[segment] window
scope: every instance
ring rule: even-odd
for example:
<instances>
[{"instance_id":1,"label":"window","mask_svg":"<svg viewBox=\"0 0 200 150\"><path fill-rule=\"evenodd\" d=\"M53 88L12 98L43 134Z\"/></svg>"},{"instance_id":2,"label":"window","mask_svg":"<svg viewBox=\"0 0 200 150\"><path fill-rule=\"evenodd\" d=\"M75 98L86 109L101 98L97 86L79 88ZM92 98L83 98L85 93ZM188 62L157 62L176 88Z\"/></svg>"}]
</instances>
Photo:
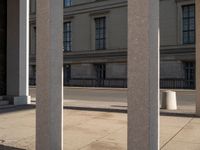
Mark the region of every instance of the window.
<instances>
[{"instance_id":1,"label":"window","mask_svg":"<svg viewBox=\"0 0 200 150\"><path fill-rule=\"evenodd\" d=\"M72 65L66 64L64 66L64 85L69 85L71 78L71 66Z\"/></svg>"},{"instance_id":2,"label":"window","mask_svg":"<svg viewBox=\"0 0 200 150\"><path fill-rule=\"evenodd\" d=\"M64 0L64 7L68 7L72 5L72 0Z\"/></svg>"},{"instance_id":3,"label":"window","mask_svg":"<svg viewBox=\"0 0 200 150\"><path fill-rule=\"evenodd\" d=\"M36 66L34 65L30 65L29 74L29 85L33 85L32 86L36 85Z\"/></svg>"},{"instance_id":4,"label":"window","mask_svg":"<svg viewBox=\"0 0 200 150\"><path fill-rule=\"evenodd\" d=\"M64 25L64 51L71 51L72 49L72 43L71 28L71 22L65 22Z\"/></svg>"},{"instance_id":5,"label":"window","mask_svg":"<svg viewBox=\"0 0 200 150\"><path fill-rule=\"evenodd\" d=\"M195 5L186 5L182 7L183 24L183 44L194 44L195 42Z\"/></svg>"},{"instance_id":6,"label":"window","mask_svg":"<svg viewBox=\"0 0 200 150\"><path fill-rule=\"evenodd\" d=\"M104 82L106 78L106 65L104 64L95 64L96 74L96 86L99 87L103 87L104 86Z\"/></svg>"},{"instance_id":7,"label":"window","mask_svg":"<svg viewBox=\"0 0 200 150\"><path fill-rule=\"evenodd\" d=\"M101 17L99 18L95 18L95 28L96 34L95 39L96 37L96 43L95 43L97 51L98 50L107 48L106 47L106 17Z\"/></svg>"},{"instance_id":8,"label":"window","mask_svg":"<svg viewBox=\"0 0 200 150\"><path fill-rule=\"evenodd\" d=\"M96 71L96 75L97 79L105 79L106 77L106 65L104 64L95 64Z\"/></svg>"},{"instance_id":9,"label":"window","mask_svg":"<svg viewBox=\"0 0 200 150\"><path fill-rule=\"evenodd\" d=\"M193 62L185 62L184 69L185 67L185 76L186 84L188 88L195 88L195 63Z\"/></svg>"}]
</instances>

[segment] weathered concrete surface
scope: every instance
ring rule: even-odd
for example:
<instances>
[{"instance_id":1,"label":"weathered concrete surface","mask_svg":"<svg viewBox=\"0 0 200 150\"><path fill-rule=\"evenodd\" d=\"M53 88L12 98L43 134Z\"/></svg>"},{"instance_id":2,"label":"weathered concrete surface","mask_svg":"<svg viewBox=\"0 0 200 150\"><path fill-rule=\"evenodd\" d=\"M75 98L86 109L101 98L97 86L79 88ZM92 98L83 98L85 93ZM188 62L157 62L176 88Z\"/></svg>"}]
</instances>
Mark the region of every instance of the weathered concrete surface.
<instances>
[{"instance_id":1,"label":"weathered concrete surface","mask_svg":"<svg viewBox=\"0 0 200 150\"><path fill-rule=\"evenodd\" d=\"M128 3L128 150L159 150L159 89L159 49L160 45L159 36L159 0L129 0Z\"/></svg>"},{"instance_id":2,"label":"weathered concrete surface","mask_svg":"<svg viewBox=\"0 0 200 150\"><path fill-rule=\"evenodd\" d=\"M37 86L38 84L36 95L37 99L36 116L36 150L63 150L63 87L63 79L62 75L63 61L63 0L37 0L37 47L37 58L36 62L37 70Z\"/></svg>"},{"instance_id":3,"label":"weathered concrete surface","mask_svg":"<svg viewBox=\"0 0 200 150\"><path fill-rule=\"evenodd\" d=\"M64 150L127 150L127 114L90 111L86 111L64 110ZM11 150L7 148L13 147L13 150L35 150L35 109L30 109L28 110L24 110L5 113L0 113L0 148L5 148L2 150ZM160 144L162 150L200 150L200 133L200 118L180 117L161 116L161 127Z\"/></svg>"}]
</instances>

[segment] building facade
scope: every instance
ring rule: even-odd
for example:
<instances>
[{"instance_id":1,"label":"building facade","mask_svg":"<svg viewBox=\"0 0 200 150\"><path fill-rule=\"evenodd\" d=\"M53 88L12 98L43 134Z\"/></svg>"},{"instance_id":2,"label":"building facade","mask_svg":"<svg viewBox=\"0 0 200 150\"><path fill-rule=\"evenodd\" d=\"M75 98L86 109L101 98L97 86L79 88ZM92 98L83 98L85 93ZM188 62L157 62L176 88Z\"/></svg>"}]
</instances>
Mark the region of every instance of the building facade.
<instances>
[{"instance_id":1,"label":"building facade","mask_svg":"<svg viewBox=\"0 0 200 150\"><path fill-rule=\"evenodd\" d=\"M160 73L161 83L161 87L166 88L188 88L192 89L195 88L195 0L160 0L160 31L161 37L160 39L161 47L160 51L161 55L161 68Z\"/></svg>"},{"instance_id":2,"label":"building facade","mask_svg":"<svg viewBox=\"0 0 200 150\"><path fill-rule=\"evenodd\" d=\"M63 32L64 39L63 44L63 54L64 62L63 66L64 76L64 84L67 86L85 86L108 87L127 87L127 0L106 0L102 1L98 0L64 0L64 11L63 15L64 19ZM194 0L160 0L160 41L161 65L160 70L161 88L195 88L195 4ZM30 5L30 84L35 85L35 72L36 68L35 64L36 44L36 17L35 0L31 0Z\"/></svg>"}]
</instances>

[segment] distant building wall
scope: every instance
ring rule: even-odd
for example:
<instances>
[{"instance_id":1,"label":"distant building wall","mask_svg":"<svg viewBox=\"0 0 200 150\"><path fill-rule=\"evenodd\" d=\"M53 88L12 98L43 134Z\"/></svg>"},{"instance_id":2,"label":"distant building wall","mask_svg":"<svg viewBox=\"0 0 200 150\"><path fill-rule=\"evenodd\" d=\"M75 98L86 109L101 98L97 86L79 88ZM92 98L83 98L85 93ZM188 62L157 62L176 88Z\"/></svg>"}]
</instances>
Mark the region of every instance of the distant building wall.
<instances>
[{"instance_id":1,"label":"distant building wall","mask_svg":"<svg viewBox=\"0 0 200 150\"><path fill-rule=\"evenodd\" d=\"M72 79L76 78L83 79L98 79L97 71L95 67L96 64L106 65L105 75L107 79L122 79L121 83L126 81L127 77L127 0L71 0L71 5L64 8L64 22L71 22L71 51L64 51L64 65L70 65L72 69L68 73ZM160 0L160 57L161 62L160 67L160 77L162 81L161 83L167 87L169 83L172 87L178 83L180 89L182 85L187 86L190 82L194 83L195 77L193 77L194 67L190 67L195 65L195 42L188 43L184 43L183 38L183 7L196 4L194 0ZM34 68L36 58L35 57L36 41L35 37L37 28L35 24L36 20L35 11L35 0L31 0L30 21L30 65ZM105 49L100 50L96 50L96 34L95 19L101 17L105 17ZM32 69L30 74L34 76L33 69ZM86 81L81 81L81 85L86 83ZM110 82L118 82L114 80ZM192 24L187 25L191 26ZM185 66L189 65L189 67ZM171 85L172 81L173 85Z\"/></svg>"}]
</instances>

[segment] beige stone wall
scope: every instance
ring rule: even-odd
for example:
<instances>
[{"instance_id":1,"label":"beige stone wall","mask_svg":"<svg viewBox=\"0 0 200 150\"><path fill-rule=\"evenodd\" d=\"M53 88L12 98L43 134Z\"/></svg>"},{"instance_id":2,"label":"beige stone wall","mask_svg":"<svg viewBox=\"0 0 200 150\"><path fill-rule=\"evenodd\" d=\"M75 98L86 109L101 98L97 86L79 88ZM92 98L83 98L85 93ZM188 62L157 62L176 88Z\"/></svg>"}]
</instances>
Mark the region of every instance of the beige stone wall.
<instances>
[{"instance_id":1,"label":"beige stone wall","mask_svg":"<svg viewBox=\"0 0 200 150\"><path fill-rule=\"evenodd\" d=\"M74 64L72 65L71 66L71 77L74 78L96 78L96 72L94 64ZM127 77L127 64L125 63L107 63L106 66L106 78L111 79L109 78L122 79L126 79Z\"/></svg>"},{"instance_id":2,"label":"beige stone wall","mask_svg":"<svg viewBox=\"0 0 200 150\"><path fill-rule=\"evenodd\" d=\"M73 45L72 43L73 51L92 50L95 48L94 35L95 31L94 30L94 18L100 16L107 16L107 49L118 49L127 47L127 11L126 0L112 0L100 1L96 3L92 3L96 0L72 0L73 3L72 8L66 8L65 11L70 10L69 16L65 14L65 21L72 20L72 31L73 29L72 37ZM161 46L177 46L182 44L182 11L181 9L182 5L193 4L195 0L160 0L160 29L161 39L160 37ZM30 0L30 9L31 15L35 13L35 0ZM111 4L112 7L107 8L106 4ZM80 9L85 11L77 11ZM119 7L114 6L116 5L119 6ZM33 36L30 37L33 38Z\"/></svg>"},{"instance_id":3,"label":"beige stone wall","mask_svg":"<svg viewBox=\"0 0 200 150\"><path fill-rule=\"evenodd\" d=\"M109 28L108 39L110 40L109 47L111 49L120 49L127 48L127 8L125 7L121 7L123 8L112 9L112 11L110 13Z\"/></svg>"},{"instance_id":4,"label":"beige stone wall","mask_svg":"<svg viewBox=\"0 0 200 150\"><path fill-rule=\"evenodd\" d=\"M72 51L82 51L95 50L95 23L94 19L98 17L102 17L105 16L106 18L106 48L109 49L120 49L127 48L127 8L125 7L118 7L120 8L116 8L110 9L105 12L105 10L98 10L98 13L94 13L90 12L73 15L73 17L66 17L65 22L70 21L71 21L72 25Z\"/></svg>"},{"instance_id":5,"label":"beige stone wall","mask_svg":"<svg viewBox=\"0 0 200 150\"><path fill-rule=\"evenodd\" d=\"M65 8L64 13L64 21L72 21L72 51L85 51L94 53L95 47L95 25L94 18L104 16L106 17L106 50L117 50L122 49L127 50L127 0L72 0L72 7ZM188 48L187 49L188 45L182 45L182 5L193 4L195 0L160 0L160 28L161 54L161 78L183 78L184 72L182 61L194 61L194 54L195 46L191 44L192 48ZM76 77L89 78L95 77L92 59L90 64L76 65L72 65L72 77ZM127 66L124 64L119 64L113 61L114 62L106 64L107 68L107 77L120 78L126 76L125 71ZM35 20L34 15L31 15L30 40L30 54L34 55L34 32ZM31 0L31 10L35 10L35 0ZM169 57L174 61L166 61ZM114 72L112 70L117 70L117 74L115 71ZM180 51L184 51L181 55ZM180 54L179 56L175 56L176 54ZM102 59L101 63L106 59ZM80 63L78 61L74 63ZM105 53L106 57L108 55Z\"/></svg>"},{"instance_id":6,"label":"beige stone wall","mask_svg":"<svg viewBox=\"0 0 200 150\"><path fill-rule=\"evenodd\" d=\"M95 1L93 0L72 0L72 5L78 5L88 3Z\"/></svg>"},{"instance_id":7,"label":"beige stone wall","mask_svg":"<svg viewBox=\"0 0 200 150\"><path fill-rule=\"evenodd\" d=\"M121 79L126 79L127 77L127 64L125 63L109 63L107 64L106 65L106 78L110 78Z\"/></svg>"},{"instance_id":8,"label":"beige stone wall","mask_svg":"<svg viewBox=\"0 0 200 150\"><path fill-rule=\"evenodd\" d=\"M165 79L169 78L167 79L178 78L183 78L181 79L185 78L184 65L181 61L161 61L160 68L160 77L161 79Z\"/></svg>"},{"instance_id":9,"label":"beige stone wall","mask_svg":"<svg viewBox=\"0 0 200 150\"><path fill-rule=\"evenodd\" d=\"M160 33L161 39L160 37L161 46L178 46L183 44L182 39L182 6L184 5L193 4L196 2L193 0L160 0Z\"/></svg>"},{"instance_id":10,"label":"beige stone wall","mask_svg":"<svg viewBox=\"0 0 200 150\"><path fill-rule=\"evenodd\" d=\"M84 78L82 79L87 78L95 78L95 69L93 64L75 64L71 65L71 77L74 78Z\"/></svg>"},{"instance_id":11,"label":"beige stone wall","mask_svg":"<svg viewBox=\"0 0 200 150\"><path fill-rule=\"evenodd\" d=\"M72 24L72 51L78 51L91 50L90 41L90 35L91 35L90 31L91 21L90 17L88 13L84 14L80 14L73 17L75 18L70 19L70 20Z\"/></svg>"},{"instance_id":12,"label":"beige stone wall","mask_svg":"<svg viewBox=\"0 0 200 150\"><path fill-rule=\"evenodd\" d=\"M177 12L176 1L174 0L161 0L160 3L160 37L161 46L177 45Z\"/></svg>"}]
</instances>

